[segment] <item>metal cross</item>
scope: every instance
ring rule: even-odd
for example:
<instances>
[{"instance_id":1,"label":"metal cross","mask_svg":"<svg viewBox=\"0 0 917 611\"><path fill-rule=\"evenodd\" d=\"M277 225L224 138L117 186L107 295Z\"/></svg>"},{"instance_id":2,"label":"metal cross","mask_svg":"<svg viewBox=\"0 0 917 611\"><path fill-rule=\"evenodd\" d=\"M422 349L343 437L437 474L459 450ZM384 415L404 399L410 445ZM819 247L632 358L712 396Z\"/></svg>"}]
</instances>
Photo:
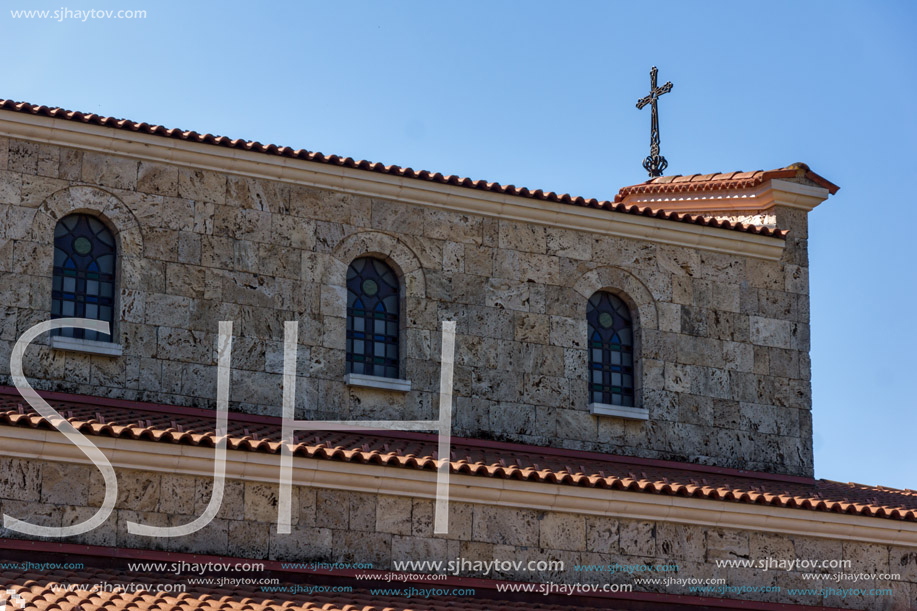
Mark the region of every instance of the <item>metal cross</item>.
<instances>
[{"instance_id":1,"label":"metal cross","mask_svg":"<svg viewBox=\"0 0 917 611\"><path fill-rule=\"evenodd\" d=\"M651 119L651 140L650 155L645 158L643 165L651 178L661 176L668 165L666 159L659 154L660 146L659 125L657 103L658 97L671 91L673 84L667 81L662 87L657 87L657 69L654 65L651 69L651 93L637 101L636 108L641 109L648 104L652 104Z\"/></svg>"}]
</instances>

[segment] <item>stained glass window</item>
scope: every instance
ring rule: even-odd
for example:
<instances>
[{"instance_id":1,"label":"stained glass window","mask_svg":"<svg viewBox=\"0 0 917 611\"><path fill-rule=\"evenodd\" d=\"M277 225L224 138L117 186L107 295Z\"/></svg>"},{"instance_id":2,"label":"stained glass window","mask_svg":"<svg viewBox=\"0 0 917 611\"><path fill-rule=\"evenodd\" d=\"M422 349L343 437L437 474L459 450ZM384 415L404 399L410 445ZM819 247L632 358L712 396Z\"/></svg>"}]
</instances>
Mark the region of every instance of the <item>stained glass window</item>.
<instances>
[{"instance_id":1,"label":"stained glass window","mask_svg":"<svg viewBox=\"0 0 917 611\"><path fill-rule=\"evenodd\" d=\"M634 406L634 386L633 327L630 312L626 304L619 297L607 292L597 292L589 299L587 308L589 363L589 390L590 402L611 405Z\"/></svg>"},{"instance_id":2,"label":"stained glass window","mask_svg":"<svg viewBox=\"0 0 917 611\"><path fill-rule=\"evenodd\" d=\"M74 214L65 217L58 222L55 229L51 318L72 317L106 321L113 325L115 281L116 246L113 235L106 226L94 217L83 214ZM102 341L111 341L111 336L84 329L64 328L53 331L56 335Z\"/></svg>"},{"instance_id":3,"label":"stained glass window","mask_svg":"<svg viewBox=\"0 0 917 611\"><path fill-rule=\"evenodd\" d=\"M347 309L347 372L391 378L399 378L399 286L397 277L390 267L378 259L363 257L353 261L348 270L347 279L348 298Z\"/></svg>"}]
</instances>

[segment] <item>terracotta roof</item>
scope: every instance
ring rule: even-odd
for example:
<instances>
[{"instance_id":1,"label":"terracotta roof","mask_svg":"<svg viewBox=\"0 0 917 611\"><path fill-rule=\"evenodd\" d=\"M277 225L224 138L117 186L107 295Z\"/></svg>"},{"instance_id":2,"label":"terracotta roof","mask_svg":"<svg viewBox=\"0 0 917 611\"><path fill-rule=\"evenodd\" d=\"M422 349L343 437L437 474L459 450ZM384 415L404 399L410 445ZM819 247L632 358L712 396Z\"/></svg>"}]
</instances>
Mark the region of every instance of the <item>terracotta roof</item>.
<instances>
[{"instance_id":1,"label":"terracotta roof","mask_svg":"<svg viewBox=\"0 0 917 611\"><path fill-rule=\"evenodd\" d=\"M446 611L525 611L529 609L547 611L572 611L595 608L591 606L542 604L536 601L499 600L474 596L401 597L372 594L368 588L354 587L350 593L289 593L263 592L258 585L229 586L188 584L185 593L164 593L155 589L162 584L186 583L161 573L148 574L110 569L85 568L77 572L61 570L44 571L0 570L0 591L13 590L26 604L25 609L75 611L129 610L134 611ZM419 590L437 587L437 585L397 584L379 586L385 589L414 587ZM57 556L51 560L58 563L70 562L69 558ZM83 585L87 589L67 591L68 586ZM14 611L20 608L7 600L7 610ZM105 584L97 591L88 591L93 584ZM112 591L117 584L127 586L123 591ZM280 584L290 586L304 583L300 581Z\"/></svg>"},{"instance_id":2,"label":"terracotta roof","mask_svg":"<svg viewBox=\"0 0 917 611\"><path fill-rule=\"evenodd\" d=\"M739 231L766 236L783 238L787 232L766 227L720 220L711 217L663 211L642 206L626 205L616 201L602 201L537 189L533 190L526 188L432 172L362 160L281 146L183 130L144 123L51 107L0 99L0 110L31 114L182 140L249 151L362 170L497 193L553 202L608 210L613 212L652 217L672 221Z\"/></svg>"},{"instance_id":3,"label":"terracotta roof","mask_svg":"<svg viewBox=\"0 0 917 611\"><path fill-rule=\"evenodd\" d=\"M451 473L487 477L678 496L913 521L917 521L917 491L703 466L684 463L458 438L452 438ZM156 405L56 393L42 393L50 404L83 434L209 447L214 447L214 411L199 409ZM297 436L295 454L300 457L433 471L437 469L436 436L419 433L386 433L340 432L314 432ZM238 451L279 453L280 419L230 413L228 448ZM0 387L0 425L50 429L50 424L27 405L11 387Z\"/></svg>"},{"instance_id":4,"label":"terracotta roof","mask_svg":"<svg viewBox=\"0 0 917 611\"><path fill-rule=\"evenodd\" d=\"M666 176L654 178L643 183L622 188L615 198L615 202L623 202L628 195L637 194L671 193L693 191L711 191L748 188L756 186L773 179L785 179L808 180L828 190L830 194L835 194L840 188L814 172L805 163L795 163L784 168L765 171L720 173Z\"/></svg>"}]
</instances>

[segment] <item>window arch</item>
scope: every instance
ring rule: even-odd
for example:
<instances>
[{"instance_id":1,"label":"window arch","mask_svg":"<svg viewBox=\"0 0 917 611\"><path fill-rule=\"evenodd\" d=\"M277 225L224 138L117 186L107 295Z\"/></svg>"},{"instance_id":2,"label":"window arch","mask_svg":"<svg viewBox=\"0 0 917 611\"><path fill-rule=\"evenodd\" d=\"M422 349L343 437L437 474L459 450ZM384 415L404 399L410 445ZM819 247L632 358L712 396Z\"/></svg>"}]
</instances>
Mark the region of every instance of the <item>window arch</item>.
<instances>
[{"instance_id":1,"label":"window arch","mask_svg":"<svg viewBox=\"0 0 917 611\"><path fill-rule=\"evenodd\" d=\"M97 218L84 214L73 214L60 219L55 228L51 318L74 317L105 321L113 326L114 316L116 246L112 232ZM83 329L64 328L55 330L54 334L69 337L103 341L111 341L111 335Z\"/></svg>"},{"instance_id":2,"label":"window arch","mask_svg":"<svg viewBox=\"0 0 917 611\"><path fill-rule=\"evenodd\" d=\"M588 301L587 309L589 362L589 391L590 403L623 406L635 406L634 328L629 308L618 296L606 291L598 291Z\"/></svg>"},{"instance_id":3,"label":"window arch","mask_svg":"<svg viewBox=\"0 0 917 611\"><path fill-rule=\"evenodd\" d=\"M348 269L346 283L348 292L347 311L347 373L370 375L395 379L399 377L399 351L400 311L398 278L392 268L381 260L369 257L362 257L353 261Z\"/></svg>"}]
</instances>

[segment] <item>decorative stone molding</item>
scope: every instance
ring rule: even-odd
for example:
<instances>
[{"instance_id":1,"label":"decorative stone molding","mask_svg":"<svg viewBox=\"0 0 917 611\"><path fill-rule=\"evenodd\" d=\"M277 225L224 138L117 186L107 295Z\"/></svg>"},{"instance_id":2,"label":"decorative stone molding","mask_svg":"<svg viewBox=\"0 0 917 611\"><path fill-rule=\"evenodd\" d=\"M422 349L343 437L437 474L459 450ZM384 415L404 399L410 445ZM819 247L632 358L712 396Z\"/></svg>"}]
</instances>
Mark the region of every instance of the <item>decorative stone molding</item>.
<instances>
[{"instance_id":1,"label":"decorative stone molding","mask_svg":"<svg viewBox=\"0 0 917 611\"><path fill-rule=\"evenodd\" d=\"M340 264L332 264L325 268L325 276L322 280L323 285L346 287L346 278L347 268L354 259L366 256L379 258L391 265L403 284L403 297L426 298L426 283L419 259L413 251L396 237L379 231L360 231L344 238L334 249L332 255Z\"/></svg>"},{"instance_id":2,"label":"decorative stone molding","mask_svg":"<svg viewBox=\"0 0 917 611\"><path fill-rule=\"evenodd\" d=\"M97 217L110 228L117 244L115 314L111 337L118 339L118 324L124 317L124 307L134 307L132 296L134 292L143 288L137 269L143 261L143 240L140 226L133 212L118 198L105 190L95 187L79 185L59 190L44 200L37 210L29 231L29 239L40 245L35 251L37 255L27 263L24 272L49 278L53 275L54 231L59 220L71 214L85 214ZM87 342L70 338L54 337L51 344L52 348L112 356L121 356L122 348L118 342ZM51 281L41 283L42 303L51 303Z\"/></svg>"},{"instance_id":3,"label":"decorative stone molding","mask_svg":"<svg viewBox=\"0 0 917 611\"><path fill-rule=\"evenodd\" d=\"M595 269L585 273L573 284L573 289L583 297L582 308L584 317L587 300L598 291L609 291L621 297L632 311L636 313L635 328L649 329L654 330L658 329L658 317L655 300L650 291L636 276L620 268L608 266Z\"/></svg>"},{"instance_id":4,"label":"decorative stone molding","mask_svg":"<svg viewBox=\"0 0 917 611\"><path fill-rule=\"evenodd\" d=\"M33 241L48 244L53 243L54 228L60 219L70 214L81 213L88 214L98 217L109 226L117 241L118 257L138 258L143 256L143 241L139 223L131 210L119 199L110 193L99 188L88 186L73 186L56 192L47 198L40 206L33 220L30 236Z\"/></svg>"},{"instance_id":5,"label":"decorative stone molding","mask_svg":"<svg viewBox=\"0 0 917 611\"><path fill-rule=\"evenodd\" d=\"M900 548L917 548L917 524L895 520L806 510L596 488L568 486L455 474L450 489L450 502L506 507L515 513L521 510L549 511L582 516L596 516L697 525L704 528L726 528L896 546ZM293 464L292 482L294 486L427 499L436 498L436 472L412 470L351 462L318 460L296 457ZM213 448L182 446L180 452L170 445L146 441L93 437L93 442L106 456L115 468L211 478L213 473ZM6 456L82 465L91 464L82 451L56 431L0 427L0 439ZM226 477L231 481L243 481L248 485L277 483L281 457L277 454L231 451L226 454ZM269 520L275 519L277 510L268 506Z\"/></svg>"}]
</instances>

